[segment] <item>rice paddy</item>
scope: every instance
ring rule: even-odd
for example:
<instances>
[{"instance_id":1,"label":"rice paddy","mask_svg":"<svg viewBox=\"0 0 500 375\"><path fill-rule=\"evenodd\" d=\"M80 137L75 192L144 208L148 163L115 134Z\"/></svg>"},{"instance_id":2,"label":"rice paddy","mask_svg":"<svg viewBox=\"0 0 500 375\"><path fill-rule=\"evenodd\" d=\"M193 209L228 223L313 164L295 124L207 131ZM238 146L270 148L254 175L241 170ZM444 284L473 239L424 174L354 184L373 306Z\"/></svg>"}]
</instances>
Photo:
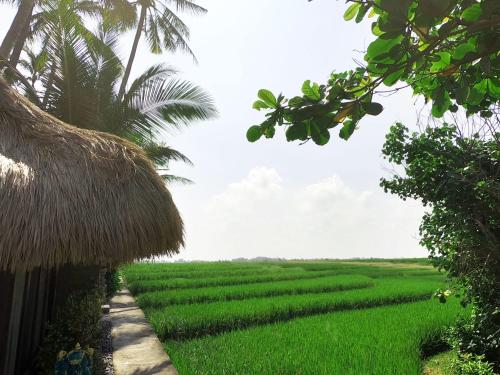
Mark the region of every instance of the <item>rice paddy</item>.
<instances>
[{"instance_id":1,"label":"rice paddy","mask_svg":"<svg viewBox=\"0 0 500 375\"><path fill-rule=\"evenodd\" d=\"M457 315L467 313L455 300L443 305L431 297L435 290L445 286L445 276L432 269L425 261L416 260L409 262L384 261L358 262L323 261L313 262L231 262L172 264L134 264L122 270L127 283L181 375L190 374L422 374L422 347L437 340L446 327L455 321Z\"/></svg>"}]
</instances>

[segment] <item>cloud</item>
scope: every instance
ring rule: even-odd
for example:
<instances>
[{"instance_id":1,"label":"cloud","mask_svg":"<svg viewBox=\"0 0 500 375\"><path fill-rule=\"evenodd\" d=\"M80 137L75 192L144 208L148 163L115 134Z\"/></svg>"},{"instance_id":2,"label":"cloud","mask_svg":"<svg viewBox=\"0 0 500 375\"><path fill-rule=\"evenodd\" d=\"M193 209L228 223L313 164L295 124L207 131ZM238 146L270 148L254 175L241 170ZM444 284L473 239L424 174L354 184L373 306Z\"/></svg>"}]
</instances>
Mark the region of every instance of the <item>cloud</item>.
<instances>
[{"instance_id":1,"label":"cloud","mask_svg":"<svg viewBox=\"0 0 500 375\"><path fill-rule=\"evenodd\" d=\"M187 219L187 246L179 257L187 259L225 259L260 256L294 258L400 257L425 256L425 251L417 244L418 225L424 210L418 202L405 202L381 191L355 191L345 184L340 177L335 175L307 186L296 187L288 186L275 169L264 167L255 167L242 180L228 185L224 191L210 198L209 202L191 211Z\"/></svg>"}]
</instances>

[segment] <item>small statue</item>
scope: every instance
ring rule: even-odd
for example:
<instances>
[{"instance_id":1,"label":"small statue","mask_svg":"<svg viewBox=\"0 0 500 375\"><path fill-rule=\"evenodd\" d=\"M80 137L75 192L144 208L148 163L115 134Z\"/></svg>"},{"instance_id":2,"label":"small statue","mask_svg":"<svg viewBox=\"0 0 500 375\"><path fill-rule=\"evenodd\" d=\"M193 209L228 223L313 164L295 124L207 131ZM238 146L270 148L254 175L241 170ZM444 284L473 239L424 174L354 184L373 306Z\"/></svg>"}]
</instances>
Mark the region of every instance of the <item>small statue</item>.
<instances>
[{"instance_id":1,"label":"small statue","mask_svg":"<svg viewBox=\"0 0 500 375\"><path fill-rule=\"evenodd\" d=\"M91 375L92 373L94 349L91 348L87 345L83 350L78 342L77 343L74 349L68 353L64 351L59 352L55 366L55 375Z\"/></svg>"},{"instance_id":2,"label":"small statue","mask_svg":"<svg viewBox=\"0 0 500 375\"><path fill-rule=\"evenodd\" d=\"M55 374L58 375L66 375L67 373L68 368L68 364L66 360L65 360L67 353L66 351L61 351L58 353L57 360L55 366Z\"/></svg>"}]
</instances>

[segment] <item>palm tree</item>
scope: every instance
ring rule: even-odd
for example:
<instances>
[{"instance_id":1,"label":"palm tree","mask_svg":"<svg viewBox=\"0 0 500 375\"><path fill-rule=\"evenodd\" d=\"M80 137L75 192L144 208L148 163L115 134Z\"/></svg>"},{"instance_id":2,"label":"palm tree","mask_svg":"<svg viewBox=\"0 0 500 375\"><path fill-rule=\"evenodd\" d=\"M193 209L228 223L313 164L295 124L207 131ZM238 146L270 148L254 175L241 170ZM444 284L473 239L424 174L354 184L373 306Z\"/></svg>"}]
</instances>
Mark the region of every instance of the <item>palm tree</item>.
<instances>
[{"instance_id":1,"label":"palm tree","mask_svg":"<svg viewBox=\"0 0 500 375\"><path fill-rule=\"evenodd\" d=\"M15 17L0 46L0 57L10 61L11 66L15 68L20 58L22 52L28 39L35 34L39 33L41 29L48 27L46 20L53 19L46 12L63 11L59 13L63 16L68 12L81 18L81 16L89 16L94 17L98 15L117 26L123 29L129 28L133 26L135 17L135 13L126 0L81 0L63 1L59 2L54 0L17 0L18 10ZM0 0L0 2L6 2L13 3L17 1L13 0Z\"/></svg>"},{"instance_id":2,"label":"palm tree","mask_svg":"<svg viewBox=\"0 0 500 375\"><path fill-rule=\"evenodd\" d=\"M148 0L139 0L130 4L140 9L139 18L137 22L135 35L130 54L122 80L118 94L119 99L123 98L127 85L141 36L144 33L152 53L161 53L163 48L170 51L176 51L178 50L186 52L195 58L193 53L187 43L189 36L189 29L183 22L165 2L174 3L176 12L187 11L197 15L206 13L206 9L198 5L193 1L185 0L166 0L162 1Z\"/></svg>"},{"instance_id":3,"label":"palm tree","mask_svg":"<svg viewBox=\"0 0 500 375\"><path fill-rule=\"evenodd\" d=\"M26 86L35 86L41 90L26 90L27 95L44 109L61 119L77 126L109 132L129 139L142 147L156 164L165 180L188 181L168 174L168 164L172 159L191 163L189 159L181 153L158 142L159 133L166 129L177 128L188 125L194 121L207 119L216 116L216 109L210 96L196 85L179 79L174 69L160 65L151 67L132 82L129 88L120 95L114 90L120 82L125 82L122 63L114 52L119 32L130 27L134 13L126 0L79 1L69 0L36 0L36 11L31 10L28 24L30 33L37 40L38 52L24 47L27 58L21 61L22 66L29 75ZM169 49L184 48L191 53L184 38L188 36L188 29L166 6L160 15L155 3L143 7L148 13L148 26L155 20L164 34L164 46ZM101 24L96 34L86 28L86 16L101 16ZM178 10L191 9L194 13L206 11L189 1L175 0ZM159 31L139 24L137 29L145 28L148 39L159 40ZM13 47L24 45L26 38L19 44L19 38Z\"/></svg>"},{"instance_id":4,"label":"palm tree","mask_svg":"<svg viewBox=\"0 0 500 375\"><path fill-rule=\"evenodd\" d=\"M0 58L7 60L9 59L12 49L13 49L17 39L25 35L25 31L29 24L35 5L35 0L20 0L18 3L18 10L0 46ZM2 2L9 2L13 3L15 1L10 1L0 0Z\"/></svg>"},{"instance_id":5,"label":"palm tree","mask_svg":"<svg viewBox=\"0 0 500 375\"><path fill-rule=\"evenodd\" d=\"M51 57L47 69L47 74L40 76L44 90L42 101L44 110L48 108L51 91L58 87L54 82L60 75L66 75L66 84L74 85L73 90L81 90L85 89L80 77L85 71L81 69L80 61L72 56L79 51L89 51L101 42L86 25L88 16L93 17L99 15L100 7L96 2L88 1L60 0L45 0L40 4L39 12L32 17L32 25L33 35L41 46L41 50ZM71 123L76 122L80 113L69 111L69 118L64 118Z\"/></svg>"},{"instance_id":6,"label":"palm tree","mask_svg":"<svg viewBox=\"0 0 500 375\"><path fill-rule=\"evenodd\" d=\"M171 160L178 160L190 163L189 159L181 153L158 142L159 135L165 130L184 127L195 121L210 119L217 114L212 98L201 88L187 81L179 79L174 69L161 65L152 66L133 81L120 100L115 90L123 74L123 66L114 52L118 36L116 29L101 26L97 34L80 33L79 30L73 30L73 26L64 28L64 38L51 38L45 47L56 62L54 71L48 70L42 73L40 79L45 85L50 84L42 94L46 99L46 110L62 120L84 128L90 128L115 134L126 138L142 147L159 168L159 172L166 180L186 182L187 180L168 174L168 165Z\"/></svg>"}]
</instances>

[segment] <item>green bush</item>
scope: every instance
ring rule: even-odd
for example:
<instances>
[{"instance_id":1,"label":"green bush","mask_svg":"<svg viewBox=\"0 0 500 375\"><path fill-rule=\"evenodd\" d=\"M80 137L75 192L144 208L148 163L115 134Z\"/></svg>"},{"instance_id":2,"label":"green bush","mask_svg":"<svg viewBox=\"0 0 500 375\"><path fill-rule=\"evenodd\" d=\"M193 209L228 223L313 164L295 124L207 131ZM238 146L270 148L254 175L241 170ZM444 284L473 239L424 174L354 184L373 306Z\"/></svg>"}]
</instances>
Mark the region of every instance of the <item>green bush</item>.
<instances>
[{"instance_id":1,"label":"green bush","mask_svg":"<svg viewBox=\"0 0 500 375\"><path fill-rule=\"evenodd\" d=\"M90 291L74 293L69 296L64 304L58 306L53 319L47 326L46 332L36 359L36 367L38 372L45 374L53 373L56 360L58 353L62 350L69 351L73 349L78 342L83 347L89 346L94 349L99 348L100 340L100 325L102 297L102 292L97 289Z\"/></svg>"},{"instance_id":2,"label":"green bush","mask_svg":"<svg viewBox=\"0 0 500 375\"><path fill-rule=\"evenodd\" d=\"M106 296L108 299L112 297L121 287L120 277L120 273L118 269L107 270L105 277L106 283Z\"/></svg>"},{"instance_id":3,"label":"green bush","mask_svg":"<svg viewBox=\"0 0 500 375\"><path fill-rule=\"evenodd\" d=\"M381 185L385 190L398 195L403 199L419 199L429 209L423 218L420 228L421 244L430 251L430 258L438 268L447 271L452 280L458 284L464 305L472 304L472 314L469 320L457 326L454 331L457 350L484 356L500 368L500 271L500 213L500 145L498 134L482 137L478 134L468 137L463 135L465 131L456 125L444 124L439 127L430 127L419 133L412 133L400 123L392 126L383 148L383 154L391 162L404 168L405 176L395 175L389 179L382 179ZM445 302L447 297L441 292L438 296ZM492 127L498 130L497 124Z\"/></svg>"},{"instance_id":4,"label":"green bush","mask_svg":"<svg viewBox=\"0 0 500 375\"><path fill-rule=\"evenodd\" d=\"M485 356L481 355L463 354L455 359L452 366L453 370L456 375L495 375L492 364L485 362Z\"/></svg>"}]
</instances>

